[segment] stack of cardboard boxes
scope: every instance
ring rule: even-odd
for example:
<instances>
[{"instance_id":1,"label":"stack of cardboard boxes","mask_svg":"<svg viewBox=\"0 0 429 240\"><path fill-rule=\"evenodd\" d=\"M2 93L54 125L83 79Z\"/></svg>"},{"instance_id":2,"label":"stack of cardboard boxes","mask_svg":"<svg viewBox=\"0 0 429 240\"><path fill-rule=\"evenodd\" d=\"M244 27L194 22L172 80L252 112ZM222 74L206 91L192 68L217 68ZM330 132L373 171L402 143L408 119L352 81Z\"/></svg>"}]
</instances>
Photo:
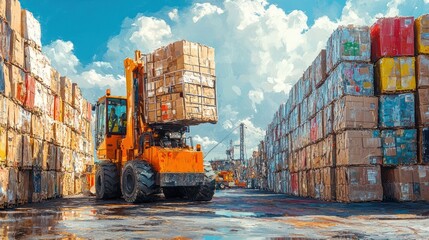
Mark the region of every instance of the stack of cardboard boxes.
<instances>
[{"instance_id":1,"label":"stack of cardboard boxes","mask_svg":"<svg viewBox=\"0 0 429 240\"><path fill-rule=\"evenodd\" d=\"M50 66L50 61L41 51L41 37L40 24L28 10L22 10L18 0L8 0L1 4L0 15L0 39L1 58L0 65L0 109L2 113L0 119L0 186L0 208L38 201L82 192L81 181L87 182L85 172L87 167L93 164L92 136L90 128L91 114L90 104L83 98L77 85L68 84L62 84L59 73Z\"/></svg>"},{"instance_id":2,"label":"stack of cardboard boxes","mask_svg":"<svg viewBox=\"0 0 429 240\"><path fill-rule=\"evenodd\" d=\"M200 44L182 40L156 50L152 53L144 56L143 59L147 76L145 101L147 114L146 119L148 123L174 123L188 125L196 125L207 122L216 123L217 119L216 81L215 72L214 49Z\"/></svg>"},{"instance_id":3,"label":"stack of cardboard boxes","mask_svg":"<svg viewBox=\"0 0 429 240\"><path fill-rule=\"evenodd\" d=\"M429 32L429 15L423 15L415 21L416 34L414 34L414 19L409 17L386 18L380 19L371 27L339 27L329 38L326 51L322 51L304 73L302 78L294 85L285 104L281 104L266 132L264 153L268 168L268 188L273 191L292 195L344 202L380 201L384 198L398 200L428 200L429 184L425 176L428 174L429 150L428 90L429 80L429 41L427 37ZM414 48L418 50L414 58ZM413 99L417 99L417 109ZM414 36L417 40L415 46Z\"/></svg>"}]
</instances>

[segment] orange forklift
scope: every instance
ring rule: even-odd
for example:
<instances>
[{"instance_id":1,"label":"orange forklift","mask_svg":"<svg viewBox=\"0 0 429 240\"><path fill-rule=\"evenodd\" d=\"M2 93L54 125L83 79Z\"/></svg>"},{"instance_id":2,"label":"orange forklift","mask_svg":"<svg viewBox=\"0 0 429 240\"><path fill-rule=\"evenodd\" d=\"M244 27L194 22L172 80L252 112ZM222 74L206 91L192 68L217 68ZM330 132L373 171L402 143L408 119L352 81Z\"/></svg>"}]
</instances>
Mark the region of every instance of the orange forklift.
<instances>
[{"instance_id":1,"label":"orange forklift","mask_svg":"<svg viewBox=\"0 0 429 240\"><path fill-rule=\"evenodd\" d=\"M96 112L96 125L95 144L99 161L96 167L95 186L97 199L110 199L122 196L126 201L134 203L151 201L154 195L161 190L167 199L179 197L194 201L211 201L215 191L215 175L211 168L210 164L204 164L202 151L199 144L194 148L186 135L190 127L178 124L148 124L145 120L145 88L147 79L145 75L145 67L141 59L141 53L136 50L134 59L126 58L124 62L126 81L126 97L112 96L110 90L106 90L106 95L100 98L94 108Z\"/></svg>"}]
</instances>

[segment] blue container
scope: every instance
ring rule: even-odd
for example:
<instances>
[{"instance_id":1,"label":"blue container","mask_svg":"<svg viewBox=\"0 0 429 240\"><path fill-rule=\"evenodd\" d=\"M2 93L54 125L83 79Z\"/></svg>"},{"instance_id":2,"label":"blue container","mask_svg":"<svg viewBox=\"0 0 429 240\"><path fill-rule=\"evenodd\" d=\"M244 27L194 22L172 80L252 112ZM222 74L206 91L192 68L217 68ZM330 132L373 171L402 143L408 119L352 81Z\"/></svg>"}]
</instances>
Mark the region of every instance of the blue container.
<instances>
[{"instance_id":1,"label":"blue container","mask_svg":"<svg viewBox=\"0 0 429 240\"><path fill-rule=\"evenodd\" d=\"M384 95L380 96L379 109L379 123L380 127L384 128L401 127L415 127L415 103L414 94L410 93L404 93L406 94L390 95Z\"/></svg>"},{"instance_id":2,"label":"blue container","mask_svg":"<svg viewBox=\"0 0 429 240\"><path fill-rule=\"evenodd\" d=\"M385 130L381 131L381 135L383 151L383 165L409 165L417 163L417 131L414 129L401 129L399 130Z\"/></svg>"},{"instance_id":3,"label":"blue container","mask_svg":"<svg viewBox=\"0 0 429 240\"><path fill-rule=\"evenodd\" d=\"M342 62L335 68L328 78L329 96L330 100L336 100L346 95L361 96L374 96L374 74L373 65L365 63L346 62Z\"/></svg>"}]
</instances>

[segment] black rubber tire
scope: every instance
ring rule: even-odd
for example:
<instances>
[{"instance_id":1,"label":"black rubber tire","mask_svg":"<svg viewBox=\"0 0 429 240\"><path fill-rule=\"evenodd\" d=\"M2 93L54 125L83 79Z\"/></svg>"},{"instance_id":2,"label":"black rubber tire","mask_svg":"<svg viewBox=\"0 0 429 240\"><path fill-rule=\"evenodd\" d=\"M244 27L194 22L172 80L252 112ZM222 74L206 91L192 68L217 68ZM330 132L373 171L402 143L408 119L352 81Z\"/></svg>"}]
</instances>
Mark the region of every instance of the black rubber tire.
<instances>
[{"instance_id":1,"label":"black rubber tire","mask_svg":"<svg viewBox=\"0 0 429 240\"><path fill-rule=\"evenodd\" d=\"M220 183L219 185L219 189L224 190L226 186L224 185L226 184Z\"/></svg>"},{"instance_id":2,"label":"black rubber tire","mask_svg":"<svg viewBox=\"0 0 429 240\"><path fill-rule=\"evenodd\" d=\"M141 160L133 160L127 162L124 167L122 171L121 184L121 189L123 197L127 202L134 203L149 202L153 200L153 194L157 191L155 180L155 174L150 164L145 161Z\"/></svg>"},{"instance_id":3,"label":"black rubber tire","mask_svg":"<svg viewBox=\"0 0 429 240\"><path fill-rule=\"evenodd\" d=\"M163 193L166 199L179 198L183 197L184 196L182 187L164 187L163 189Z\"/></svg>"},{"instance_id":4,"label":"black rubber tire","mask_svg":"<svg viewBox=\"0 0 429 240\"><path fill-rule=\"evenodd\" d=\"M183 187L183 192L186 198L192 201L211 201L215 192L216 183L215 182L215 175L210 164L205 164L204 166L205 174L204 181L202 185L194 187Z\"/></svg>"},{"instance_id":5,"label":"black rubber tire","mask_svg":"<svg viewBox=\"0 0 429 240\"><path fill-rule=\"evenodd\" d=\"M116 198L120 196L120 179L118 170L115 164L105 160L97 165L95 181L96 195L96 199L111 199Z\"/></svg>"}]
</instances>

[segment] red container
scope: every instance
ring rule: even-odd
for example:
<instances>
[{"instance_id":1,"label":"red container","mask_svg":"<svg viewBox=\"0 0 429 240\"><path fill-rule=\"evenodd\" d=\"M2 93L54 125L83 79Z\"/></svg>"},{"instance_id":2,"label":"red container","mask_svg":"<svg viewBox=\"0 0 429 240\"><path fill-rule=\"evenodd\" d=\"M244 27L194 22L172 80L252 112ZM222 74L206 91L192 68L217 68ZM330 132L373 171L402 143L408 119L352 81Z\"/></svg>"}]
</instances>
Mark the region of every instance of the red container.
<instances>
[{"instance_id":1,"label":"red container","mask_svg":"<svg viewBox=\"0 0 429 240\"><path fill-rule=\"evenodd\" d=\"M410 56L414 56L414 17L397 17L393 18L382 18L377 21L371 28L371 57L373 62L375 62L379 59L383 57Z\"/></svg>"},{"instance_id":2,"label":"red container","mask_svg":"<svg viewBox=\"0 0 429 240\"><path fill-rule=\"evenodd\" d=\"M32 109L34 108L35 96L35 80L30 74L26 74L25 77L26 96L24 105L30 109Z\"/></svg>"}]
</instances>

